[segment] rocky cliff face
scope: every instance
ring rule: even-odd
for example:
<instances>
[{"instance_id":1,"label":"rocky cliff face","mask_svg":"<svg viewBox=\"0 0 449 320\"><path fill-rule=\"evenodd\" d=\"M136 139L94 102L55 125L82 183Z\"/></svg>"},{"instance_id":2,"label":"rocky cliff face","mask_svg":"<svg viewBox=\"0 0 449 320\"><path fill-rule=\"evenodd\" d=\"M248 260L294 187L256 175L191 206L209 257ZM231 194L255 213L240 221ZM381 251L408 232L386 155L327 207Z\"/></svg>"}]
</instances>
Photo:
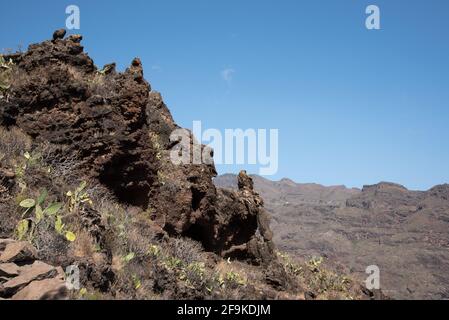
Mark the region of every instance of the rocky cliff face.
<instances>
[{"instance_id":1,"label":"rocky cliff face","mask_svg":"<svg viewBox=\"0 0 449 320\"><path fill-rule=\"evenodd\" d=\"M119 201L125 204L139 207L151 213L151 218L171 236L189 236L201 242L206 249L224 255L236 255L240 257L260 260L260 257L252 257L254 244L267 247L266 252L272 252L269 227L265 222L262 200L254 192L249 178L241 174L242 183L239 192L224 192L215 188L212 179L216 174L214 165L175 165L170 160L170 150L176 143L170 141L170 134L178 127L173 120L159 93L153 91L143 76L143 69L139 58L134 59L124 73L116 73L114 64L106 65L102 70L98 70L91 59L82 51L81 36L73 35L64 40L61 31L55 34L53 40L30 46L26 53L5 56L3 60L12 62L13 71L6 95L0 102L0 124L8 128L17 127L32 138L34 143L49 143L60 162L69 160L77 162L77 171L88 179L94 179L113 193ZM262 237L255 236L258 230L262 232Z\"/></svg>"}]
</instances>

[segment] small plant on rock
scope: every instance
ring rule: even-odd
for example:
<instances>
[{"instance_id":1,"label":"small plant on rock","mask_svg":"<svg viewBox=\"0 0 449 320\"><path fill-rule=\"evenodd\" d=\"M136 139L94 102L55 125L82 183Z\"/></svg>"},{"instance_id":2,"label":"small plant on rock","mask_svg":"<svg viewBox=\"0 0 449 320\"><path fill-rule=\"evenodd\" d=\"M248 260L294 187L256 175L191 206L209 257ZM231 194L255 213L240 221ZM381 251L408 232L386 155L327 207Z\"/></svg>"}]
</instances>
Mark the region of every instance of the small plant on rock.
<instances>
[{"instance_id":1,"label":"small plant on rock","mask_svg":"<svg viewBox=\"0 0 449 320\"><path fill-rule=\"evenodd\" d=\"M12 67L14 64L12 60L10 58L7 62L5 59L1 54L0 57L0 93L9 89L10 88L10 84L12 72Z\"/></svg>"},{"instance_id":2,"label":"small plant on rock","mask_svg":"<svg viewBox=\"0 0 449 320\"><path fill-rule=\"evenodd\" d=\"M181 270L180 280L184 280L190 284L195 286L196 285L200 285L204 280L205 275L206 271L205 268L205 264L201 262L195 262L190 264L186 267Z\"/></svg>"},{"instance_id":3,"label":"small plant on rock","mask_svg":"<svg viewBox=\"0 0 449 320\"><path fill-rule=\"evenodd\" d=\"M310 271L314 272L318 272L320 271L319 269L324 260L323 259L322 257L317 257L313 256L307 263L308 268L309 266Z\"/></svg>"},{"instance_id":4,"label":"small plant on rock","mask_svg":"<svg viewBox=\"0 0 449 320\"><path fill-rule=\"evenodd\" d=\"M159 246L153 244L151 245L150 245L147 253L151 256L157 257L158 256L159 256L161 250Z\"/></svg>"},{"instance_id":5,"label":"small plant on rock","mask_svg":"<svg viewBox=\"0 0 449 320\"><path fill-rule=\"evenodd\" d=\"M135 253L133 252L128 253L125 257L124 255L123 260L125 263L128 263L132 261L135 257Z\"/></svg>"},{"instance_id":6,"label":"small plant on rock","mask_svg":"<svg viewBox=\"0 0 449 320\"><path fill-rule=\"evenodd\" d=\"M68 191L65 195L69 198L68 202L69 200L68 208L69 206L69 212L74 212L78 210L82 203L89 203L91 206L93 203L88 194L85 190L87 183L84 181L80 183L80 185L73 191Z\"/></svg>"},{"instance_id":7,"label":"small plant on rock","mask_svg":"<svg viewBox=\"0 0 449 320\"><path fill-rule=\"evenodd\" d=\"M41 155L39 153L33 152L31 153L27 151L26 151L24 152L23 153L23 158L21 157L19 161L15 165L15 174L18 181L18 183L21 188L22 192L27 188L27 183L26 185L25 179L26 173L28 169L37 165L38 165L41 159Z\"/></svg>"},{"instance_id":8,"label":"small plant on rock","mask_svg":"<svg viewBox=\"0 0 449 320\"><path fill-rule=\"evenodd\" d=\"M142 283L139 277L135 274L132 275L132 280L134 287L135 290L138 290L142 285Z\"/></svg>"},{"instance_id":9,"label":"small plant on rock","mask_svg":"<svg viewBox=\"0 0 449 320\"><path fill-rule=\"evenodd\" d=\"M155 148L156 152L156 158L157 160L161 160L162 158L162 151L163 151L160 143L160 139L157 133L151 132L150 135L150 139L154 148Z\"/></svg>"},{"instance_id":10,"label":"small plant on rock","mask_svg":"<svg viewBox=\"0 0 449 320\"><path fill-rule=\"evenodd\" d=\"M238 273L234 271L228 271L225 276L225 278L226 282L232 285L237 285L242 286L246 285L246 282L244 278Z\"/></svg>"},{"instance_id":11,"label":"small plant on rock","mask_svg":"<svg viewBox=\"0 0 449 320\"><path fill-rule=\"evenodd\" d=\"M62 217L58 213L64 205L58 202L54 203L49 203L43 210L43 205L48 195L47 189L43 189L37 199L28 198L20 202L19 206L24 209L22 216L22 220L20 220L16 228L16 234L18 239L21 240L27 238L28 241L32 241L36 227L42 222L45 221L53 220L55 229L58 234L64 235L67 240L71 242L75 241L76 237L74 233L66 229L64 224L62 222Z\"/></svg>"},{"instance_id":12,"label":"small plant on rock","mask_svg":"<svg viewBox=\"0 0 449 320\"><path fill-rule=\"evenodd\" d=\"M59 215L56 216L55 225L55 231L60 235L61 235L65 236L66 240L72 242L76 240L76 235L71 231L67 230L65 224L63 224L61 215L60 217Z\"/></svg>"},{"instance_id":13,"label":"small plant on rock","mask_svg":"<svg viewBox=\"0 0 449 320\"><path fill-rule=\"evenodd\" d=\"M62 207L62 203L51 203L43 210L43 205L48 195L47 189L42 190L42 191L37 199L28 198L20 202L19 206L23 208L22 219L18 224L16 231L19 240L23 240L28 234L28 240L32 240L36 226L40 224L45 217L55 216ZM34 216L29 214L34 212Z\"/></svg>"},{"instance_id":14,"label":"small plant on rock","mask_svg":"<svg viewBox=\"0 0 449 320\"><path fill-rule=\"evenodd\" d=\"M177 258L172 256L169 256L165 258L164 264L167 268L171 270L174 269L181 267L183 263L180 259Z\"/></svg>"},{"instance_id":15,"label":"small plant on rock","mask_svg":"<svg viewBox=\"0 0 449 320\"><path fill-rule=\"evenodd\" d=\"M292 260L290 256L288 254L280 252L277 252L277 255L280 257L281 261L283 264L286 271L296 276L300 275L303 271L303 268Z\"/></svg>"}]
</instances>

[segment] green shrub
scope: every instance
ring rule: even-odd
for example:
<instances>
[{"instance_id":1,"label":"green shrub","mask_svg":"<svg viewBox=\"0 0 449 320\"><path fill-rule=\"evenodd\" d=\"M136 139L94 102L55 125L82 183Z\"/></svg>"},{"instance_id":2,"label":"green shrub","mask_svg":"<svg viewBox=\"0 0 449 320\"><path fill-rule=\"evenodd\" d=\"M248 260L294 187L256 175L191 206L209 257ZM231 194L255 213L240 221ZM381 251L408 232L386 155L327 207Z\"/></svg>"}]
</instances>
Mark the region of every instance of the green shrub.
<instances>
[{"instance_id":1,"label":"green shrub","mask_svg":"<svg viewBox=\"0 0 449 320\"><path fill-rule=\"evenodd\" d=\"M83 203L89 203L90 205L94 205L88 194L85 190L87 183L84 181L80 183L80 185L73 191L69 191L65 194L68 198L68 206L69 212L76 212Z\"/></svg>"},{"instance_id":2,"label":"green shrub","mask_svg":"<svg viewBox=\"0 0 449 320\"><path fill-rule=\"evenodd\" d=\"M20 202L19 206L25 210L22 213L22 220L20 220L16 228L16 235L19 240L24 240L26 237L29 242L33 240L35 230L39 223L53 221L55 230L59 235L64 235L67 240L71 242L75 241L76 236L72 231L66 230L65 226L62 221L62 217L58 213L64 205L58 202L54 203L48 203L44 210L44 203L48 195L47 189L43 189L37 199L29 198L25 199Z\"/></svg>"},{"instance_id":3,"label":"green shrub","mask_svg":"<svg viewBox=\"0 0 449 320\"><path fill-rule=\"evenodd\" d=\"M10 87L11 80L12 74L12 69L14 65L13 61L10 58L7 62L3 56L4 55L0 55L0 94L3 92L7 91Z\"/></svg>"}]
</instances>

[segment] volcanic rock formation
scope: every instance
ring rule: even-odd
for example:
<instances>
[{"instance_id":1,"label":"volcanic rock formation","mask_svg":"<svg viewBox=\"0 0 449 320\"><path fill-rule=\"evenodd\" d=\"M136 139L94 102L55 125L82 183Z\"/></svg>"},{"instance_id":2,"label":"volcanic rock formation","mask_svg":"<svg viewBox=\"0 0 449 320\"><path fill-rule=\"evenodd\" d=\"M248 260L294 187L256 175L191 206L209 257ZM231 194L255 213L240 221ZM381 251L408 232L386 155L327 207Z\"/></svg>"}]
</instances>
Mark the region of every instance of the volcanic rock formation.
<instances>
[{"instance_id":1,"label":"volcanic rock formation","mask_svg":"<svg viewBox=\"0 0 449 320\"><path fill-rule=\"evenodd\" d=\"M151 219L171 236L187 236L200 241L207 250L226 256L235 256L258 263L269 260L273 252L272 237L263 203L259 196L254 192L251 179L243 172L239 177L239 191L218 190L211 181L216 174L214 164L176 165L170 161L170 151L176 143L170 140L170 135L177 127L159 93L152 91L148 82L144 79L141 61L136 57L124 73L115 72L115 64L110 64L99 70L80 44L81 36L72 35L63 40L65 32L56 31L52 40L30 46L28 52L3 57L14 66L8 89L0 101L0 125L9 128L16 127L31 137L34 144L49 143L60 161L75 160L78 172L87 178L97 181L114 193L121 203L138 207L150 212ZM0 170L0 178L10 185L13 174L5 168Z\"/></svg>"}]
</instances>

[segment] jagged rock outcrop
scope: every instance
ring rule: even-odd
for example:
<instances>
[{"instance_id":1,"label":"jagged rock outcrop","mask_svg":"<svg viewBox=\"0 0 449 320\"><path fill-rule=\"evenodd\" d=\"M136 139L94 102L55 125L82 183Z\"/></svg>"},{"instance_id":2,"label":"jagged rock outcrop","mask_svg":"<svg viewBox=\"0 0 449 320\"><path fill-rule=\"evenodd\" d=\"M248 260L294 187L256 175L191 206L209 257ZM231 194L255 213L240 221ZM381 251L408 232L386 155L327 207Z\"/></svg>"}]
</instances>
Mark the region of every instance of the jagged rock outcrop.
<instances>
[{"instance_id":1,"label":"jagged rock outcrop","mask_svg":"<svg viewBox=\"0 0 449 320\"><path fill-rule=\"evenodd\" d=\"M25 300L62 299L67 298L68 293L66 285L64 280L65 276L62 268L56 268L41 261L37 260L37 253L36 249L26 242L20 242L9 239L0 239L0 299Z\"/></svg>"},{"instance_id":2,"label":"jagged rock outcrop","mask_svg":"<svg viewBox=\"0 0 449 320\"><path fill-rule=\"evenodd\" d=\"M233 256L255 260L267 260L273 253L272 236L267 215L260 197L254 192L251 179L243 172L240 177L239 191L233 192L216 189L212 180L216 173L214 164L188 164L176 165L170 161L170 152L176 143L170 140L171 133L179 128L173 120L159 93L153 91L143 75L142 62L136 57L124 73L115 72L115 64L109 64L99 71L80 44L82 36L72 35L64 39L63 29L53 34L53 40L29 46L28 52L8 56L4 59L13 62L13 73L8 90L0 100L0 125L8 127L17 127L31 137L35 143L50 143L59 159L75 158L79 165L79 174L99 182L111 190L122 203L139 207L150 212L151 218L169 234L176 236L188 236L201 242L206 249L225 256ZM2 174L1 179L9 178Z\"/></svg>"},{"instance_id":3,"label":"jagged rock outcrop","mask_svg":"<svg viewBox=\"0 0 449 320\"><path fill-rule=\"evenodd\" d=\"M238 191L220 190L222 198L220 202L222 212L244 213L244 216L236 216L228 215L222 218L229 220L221 224L229 227L226 231L227 237L223 242L228 244L224 247L230 247L224 253L224 255L235 256L243 256L248 255L253 259L259 263L266 262L271 258L274 247L272 241L273 236L269 226L270 221L267 213L263 207L263 201L257 192L254 191L254 186L252 178L247 175L243 170L238 176ZM240 222L244 222L248 225L245 229L239 226ZM237 207L229 210L233 205ZM231 203L226 199L231 199ZM246 231L246 234L242 233Z\"/></svg>"},{"instance_id":4,"label":"jagged rock outcrop","mask_svg":"<svg viewBox=\"0 0 449 320\"><path fill-rule=\"evenodd\" d=\"M370 209L377 208L383 209L400 205L404 206L413 205L406 195L409 191L403 186L398 184L386 182L382 182L377 184L364 186L360 194L351 198L346 201L346 206L361 209Z\"/></svg>"},{"instance_id":5,"label":"jagged rock outcrop","mask_svg":"<svg viewBox=\"0 0 449 320\"><path fill-rule=\"evenodd\" d=\"M62 39L63 39L66 34L66 30L64 29L58 29L60 30L56 30L53 34L53 40Z\"/></svg>"}]
</instances>

